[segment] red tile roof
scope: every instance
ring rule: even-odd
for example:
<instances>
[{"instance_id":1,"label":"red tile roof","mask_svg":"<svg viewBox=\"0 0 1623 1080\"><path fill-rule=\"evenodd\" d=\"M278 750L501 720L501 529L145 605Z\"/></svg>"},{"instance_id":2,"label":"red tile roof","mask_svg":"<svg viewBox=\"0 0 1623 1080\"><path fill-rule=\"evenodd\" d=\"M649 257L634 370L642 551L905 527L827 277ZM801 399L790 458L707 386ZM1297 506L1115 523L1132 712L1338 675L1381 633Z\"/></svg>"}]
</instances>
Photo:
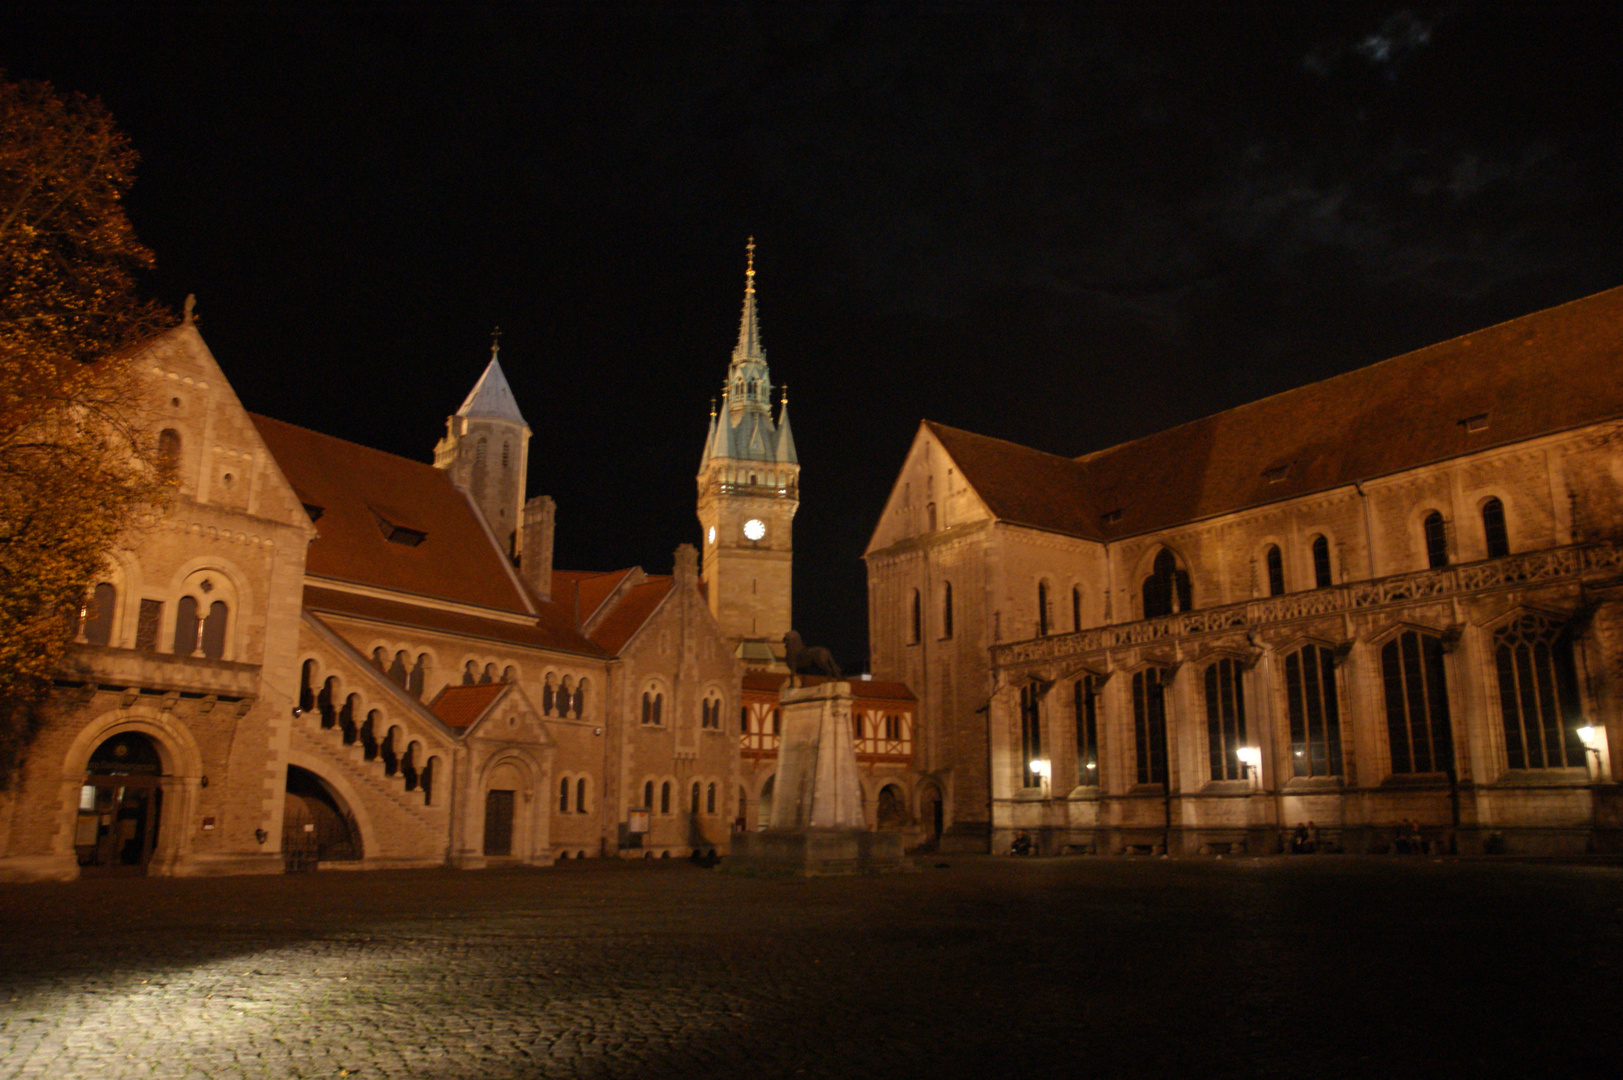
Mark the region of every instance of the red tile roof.
<instances>
[{"instance_id":1,"label":"red tile roof","mask_svg":"<svg viewBox=\"0 0 1623 1080\"><path fill-rule=\"evenodd\" d=\"M637 567L606 572L554 570L552 580L553 598L573 611L580 625L587 624L602 605L627 578L639 572Z\"/></svg>"},{"instance_id":2,"label":"red tile roof","mask_svg":"<svg viewBox=\"0 0 1623 1080\"><path fill-rule=\"evenodd\" d=\"M1019 446L926 422L960 466L965 478L1002 520L1095 539L1125 537L1392 474L1423 465L1623 416L1623 287L1488 328L1069 461ZM1472 432L1462 421L1480 415L1487 426ZM1101 517L1119 509L1119 522Z\"/></svg>"},{"instance_id":3,"label":"red tile roof","mask_svg":"<svg viewBox=\"0 0 1623 1080\"><path fill-rule=\"evenodd\" d=\"M329 613L400 626L420 628L525 647L562 651L593 657L605 656L604 650L581 634L566 611L556 603L538 602L541 610L529 621L518 623L411 603L355 594L317 586L306 586L304 590L304 608L317 613Z\"/></svg>"},{"instance_id":4,"label":"red tile roof","mask_svg":"<svg viewBox=\"0 0 1623 1080\"><path fill-rule=\"evenodd\" d=\"M448 685L435 697L428 707L448 728L465 729L477 722L509 687L508 682L493 682L488 684Z\"/></svg>"},{"instance_id":5,"label":"red tile roof","mask_svg":"<svg viewBox=\"0 0 1623 1080\"><path fill-rule=\"evenodd\" d=\"M673 579L669 576L656 576L627 590L611 610L606 613L591 634L592 640L610 654L618 654L648 620L673 587Z\"/></svg>"},{"instance_id":6,"label":"red tile roof","mask_svg":"<svg viewBox=\"0 0 1623 1080\"><path fill-rule=\"evenodd\" d=\"M854 698L860 701L893 701L916 702L916 697L905 683L883 680L869 680L857 678L844 679L850 684ZM777 696L788 676L781 673L754 671L746 671L743 677L743 688L745 696ZM829 681L824 676L802 676L803 686L815 686Z\"/></svg>"},{"instance_id":7,"label":"red tile roof","mask_svg":"<svg viewBox=\"0 0 1623 1080\"><path fill-rule=\"evenodd\" d=\"M471 504L442 470L255 414L252 420L301 501L321 510L315 524L319 534L308 550L307 574L482 607L527 612L527 599ZM425 534L415 547L389 541L384 530L390 524Z\"/></svg>"}]
</instances>

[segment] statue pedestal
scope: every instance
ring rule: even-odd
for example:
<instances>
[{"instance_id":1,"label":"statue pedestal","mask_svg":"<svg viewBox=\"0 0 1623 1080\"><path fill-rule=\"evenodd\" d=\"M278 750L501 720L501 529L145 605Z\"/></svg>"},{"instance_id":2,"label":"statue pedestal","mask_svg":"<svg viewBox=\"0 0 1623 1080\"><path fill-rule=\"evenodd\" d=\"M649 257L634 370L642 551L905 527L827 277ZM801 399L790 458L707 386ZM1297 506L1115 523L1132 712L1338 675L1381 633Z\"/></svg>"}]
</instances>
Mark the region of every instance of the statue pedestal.
<instances>
[{"instance_id":1,"label":"statue pedestal","mask_svg":"<svg viewBox=\"0 0 1623 1080\"><path fill-rule=\"evenodd\" d=\"M780 694L782 724L770 827L764 831L735 835L723 868L734 873L779 876L812 876L896 871L909 868L902 856L902 834L870 831L864 827L860 781L854 752L851 684L837 680L812 687L786 688Z\"/></svg>"}]
</instances>

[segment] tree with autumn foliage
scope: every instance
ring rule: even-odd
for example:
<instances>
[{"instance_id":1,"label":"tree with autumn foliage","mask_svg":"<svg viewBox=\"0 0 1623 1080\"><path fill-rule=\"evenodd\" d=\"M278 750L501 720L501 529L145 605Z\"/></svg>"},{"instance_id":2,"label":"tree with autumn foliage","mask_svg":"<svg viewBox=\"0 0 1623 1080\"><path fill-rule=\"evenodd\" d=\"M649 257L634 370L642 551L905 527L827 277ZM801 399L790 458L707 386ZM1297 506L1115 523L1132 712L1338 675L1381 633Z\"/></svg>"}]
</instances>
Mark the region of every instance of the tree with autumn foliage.
<instances>
[{"instance_id":1,"label":"tree with autumn foliage","mask_svg":"<svg viewBox=\"0 0 1623 1080\"><path fill-rule=\"evenodd\" d=\"M160 498L165 488L153 469L132 359L143 342L173 323L164 310L137 295L137 274L152 264L152 254L137 241L122 202L138 157L99 101L77 94L61 94L42 82L9 83L0 71L0 788L7 786L35 727L62 658L75 636L88 590L101 574L109 551L141 506Z\"/></svg>"}]
</instances>

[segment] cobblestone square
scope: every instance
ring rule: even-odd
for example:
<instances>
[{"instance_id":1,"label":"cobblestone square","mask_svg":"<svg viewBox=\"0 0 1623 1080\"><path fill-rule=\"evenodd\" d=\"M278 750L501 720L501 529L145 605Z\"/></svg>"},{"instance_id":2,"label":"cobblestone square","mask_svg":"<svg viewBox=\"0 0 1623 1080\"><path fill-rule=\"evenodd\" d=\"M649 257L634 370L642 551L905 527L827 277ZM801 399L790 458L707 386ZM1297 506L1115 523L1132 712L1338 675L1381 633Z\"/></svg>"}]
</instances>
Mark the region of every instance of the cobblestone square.
<instances>
[{"instance_id":1,"label":"cobblestone square","mask_svg":"<svg viewBox=\"0 0 1623 1080\"><path fill-rule=\"evenodd\" d=\"M908 876L800 881L742 880L680 864L583 863L530 871L330 873L265 878L108 880L0 886L0 1076L70 1078L826 1076L1416 1076L1605 1075L1615 1068L1620 1030L1617 983L1623 952L1623 869L1613 866L1317 857L1261 859L944 859Z\"/></svg>"}]
</instances>

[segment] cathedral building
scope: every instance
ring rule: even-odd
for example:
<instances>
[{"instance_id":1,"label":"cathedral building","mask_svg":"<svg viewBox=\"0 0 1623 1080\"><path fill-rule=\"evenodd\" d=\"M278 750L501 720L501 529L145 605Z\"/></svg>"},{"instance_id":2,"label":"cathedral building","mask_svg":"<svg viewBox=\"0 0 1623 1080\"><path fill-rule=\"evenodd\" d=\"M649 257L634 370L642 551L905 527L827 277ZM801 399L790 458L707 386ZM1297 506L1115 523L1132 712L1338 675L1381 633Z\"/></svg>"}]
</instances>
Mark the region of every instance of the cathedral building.
<instances>
[{"instance_id":1,"label":"cathedral building","mask_svg":"<svg viewBox=\"0 0 1623 1080\"><path fill-rule=\"evenodd\" d=\"M921 425L866 552L874 673L916 688L919 714L914 749L920 796L944 803L945 843L1004 852L1022 831L1044 852L1270 852L1287 845L1349 851L1572 852L1623 847L1623 798L1615 781L1623 746L1623 288L1573 302L1073 460L926 421Z\"/></svg>"}]
</instances>

